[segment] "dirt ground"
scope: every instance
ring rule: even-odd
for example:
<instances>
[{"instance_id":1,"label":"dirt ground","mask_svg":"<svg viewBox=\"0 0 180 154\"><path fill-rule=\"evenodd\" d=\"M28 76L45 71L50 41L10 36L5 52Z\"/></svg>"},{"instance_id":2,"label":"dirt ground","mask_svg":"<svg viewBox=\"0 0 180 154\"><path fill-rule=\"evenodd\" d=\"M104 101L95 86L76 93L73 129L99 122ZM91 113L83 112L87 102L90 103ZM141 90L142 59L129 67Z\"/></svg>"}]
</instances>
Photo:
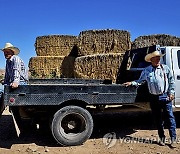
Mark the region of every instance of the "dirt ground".
<instances>
[{"instance_id":1,"label":"dirt ground","mask_svg":"<svg viewBox=\"0 0 180 154\"><path fill-rule=\"evenodd\" d=\"M61 154L59 153L68 154L118 154L168 154L180 154L180 112L175 112L176 119L177 123L177 148L173 149L169 148L168 140L166 146L159 146L157 143L157 132L154 126L152 118L151 112L138 111L114 113L115 114L99 114L93 116L94 122L94 130L92 135L90 139L85 142L84 144L79 146L63 147L57 144L53 138L49 129L42 131L36 130L38 131L28 132L23 136L17 137L16 130L13 121L12 117L6 108L0 120L0 153L5 154L19 154L23 153L34 154L43 154L47 153L54 154ZM164 130L168 138L169 137L167 129Z\"/></svg>"}]
</instances>

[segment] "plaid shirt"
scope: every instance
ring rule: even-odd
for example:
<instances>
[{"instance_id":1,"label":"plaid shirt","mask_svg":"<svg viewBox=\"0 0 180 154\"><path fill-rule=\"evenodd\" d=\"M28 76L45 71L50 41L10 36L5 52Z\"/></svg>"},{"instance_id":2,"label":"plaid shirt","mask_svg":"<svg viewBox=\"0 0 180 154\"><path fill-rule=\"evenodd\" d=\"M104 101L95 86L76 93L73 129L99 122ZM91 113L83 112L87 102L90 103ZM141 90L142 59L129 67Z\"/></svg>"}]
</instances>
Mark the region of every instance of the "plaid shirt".
<instances>
[{"instance_id":1,"label":"plaid shirt","mask_svg":"<svg viewBox=\"0 0 180 154\"><path fill-rule=\"evenodd\" d=\"M11 58L6 60L6 66L5 75L4 84L10 85L11 83L15 82L19 84L24 83L22 82L27 82L28 80L28 76L24 63L20 57L16 55L13 55Z\"/></svg>"},{"instance_id":2,"label":"plaid shirt","mask_svg":"<svg viewBox=\"0 0 180 154\"><path fill-rule=\"evenodd\" d=\"M168 66L166 65L162 65L163 69L163 71L160 65L156 68L152 67L152 65L150 65L143 70L139 79L135 81L132 81L132 85L133 85L137 86L142 84L145 81L147 81L148 87L150 93L156 95L162 94L164 92L169 94L173 94L174 96L175 90L175 82L171 72ZM165 72L165 76L164 78L164 74ZM166 83L166 86L164 84ZM166 82L165 81L163 80L166 80ZM165 91L164 89L165 87Z\"/></svg>"}]
</instances>

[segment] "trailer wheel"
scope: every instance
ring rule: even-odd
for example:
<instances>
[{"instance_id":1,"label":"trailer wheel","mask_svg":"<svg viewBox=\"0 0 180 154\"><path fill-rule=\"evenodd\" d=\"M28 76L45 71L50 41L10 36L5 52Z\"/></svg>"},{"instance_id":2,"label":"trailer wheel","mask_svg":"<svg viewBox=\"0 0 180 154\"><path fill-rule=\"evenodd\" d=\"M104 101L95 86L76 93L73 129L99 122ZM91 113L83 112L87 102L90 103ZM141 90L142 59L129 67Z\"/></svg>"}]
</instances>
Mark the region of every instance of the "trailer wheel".
<instances>
[{"instance_id":1,"label":"trailer wheel","mask_svg":"<svg viewBox=\"0 0 180 154\"><path fill-rule=\"evenodd\" d=\"M84 142L91 136L93 129L93 120L91 115L86 109L76 106L66 106L56 112L53 118L51 126L51 130L54 137L59 144L67 146L78 145L82 144Z\"/></svg>"}]
</instances>

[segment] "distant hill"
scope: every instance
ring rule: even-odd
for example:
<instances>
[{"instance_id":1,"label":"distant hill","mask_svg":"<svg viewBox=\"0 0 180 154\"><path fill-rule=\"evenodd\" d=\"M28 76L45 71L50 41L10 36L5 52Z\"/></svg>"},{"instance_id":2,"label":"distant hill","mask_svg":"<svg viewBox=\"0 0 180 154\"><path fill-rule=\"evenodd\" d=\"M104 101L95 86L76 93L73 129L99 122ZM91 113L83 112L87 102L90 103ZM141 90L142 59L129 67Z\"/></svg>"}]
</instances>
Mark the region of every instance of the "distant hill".
<instances>
[{"instance_id":1,"label":"distant hill","mask_svg":"<svg viewBox=\"0 0 180 154\"><path fill-rule=\"evenodd\" d=\"M4 69L0 69L0 76L4 76L5 70Z\"/></svg>"}]
</instances>

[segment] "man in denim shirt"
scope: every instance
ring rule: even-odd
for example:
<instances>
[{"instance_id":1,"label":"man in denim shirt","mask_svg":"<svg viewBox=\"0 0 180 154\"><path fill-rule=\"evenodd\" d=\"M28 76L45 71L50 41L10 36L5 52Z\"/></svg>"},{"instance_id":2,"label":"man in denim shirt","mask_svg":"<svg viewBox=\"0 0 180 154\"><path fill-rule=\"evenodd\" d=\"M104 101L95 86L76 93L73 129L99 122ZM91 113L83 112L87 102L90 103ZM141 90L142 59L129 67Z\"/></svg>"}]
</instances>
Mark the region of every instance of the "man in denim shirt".
<instances>
[{"instance_id":1,"label":"man in denim shirt","mask_svg":"<svg viewBox=\"0 0 180 154\"><path fill-rule=\"evenodd\" d=\"M158 51L153 52L146 55L145 59L147 62L151 62L151 65L147 67L143 70L139 79L135 81L129 82L124 83L125 86L129 86L132 85L136 86L141 85L145 81L147 82L150 95L150 104L152 112L155 118L156 124L157 124L158 134L160 138L159 144L163 146L165 145L164 124L163 114L168 119L166 119L168 123L169 134L171 138L171 142L170 146L171 148L175 148L176 147L175 143L176 139L176 125L175 118L173 114L172 101L174 99L175 91L175 82L171 72L168 66L163 64L160 64L160 59L163 55ZM159 96L165 95L163 94L167 94L167 99L166 101L162 101Z\"/></svg>"},{"instance_id":2,"label":"man in denim shirt","mask_svg":"<svg viewBox=\"0 0 180 154\"><path fill-rule=\"evenodd\" d=\"M18 48L13 46L11 43L6 43L5 47L2 49L1 49L4 53L5 58L7 59L6 62L5 76L4 80L4 84L9 85L13 88L17 88L19 86L17 85L26 84L28 80L28 76L24 63L20 57L16 55L20 54L18 53L20 52Z\"/></svg>"},{"instance_id":3,"label":"man in denim shirt","mask_svg":"<svg viewBox=\"0 0 180 154\"><path fill-rule=\"evenodd\" d=\"M10 88L16 88L20 85L25 84L27 84L28 78L28 74L25 68L24 62L22 60L18 55L20 51L17 47L15 47L10 43L6 43L4 48L2 49L1 49L4 53L5 58L7 59L6 62L5 74L4 81L4 85L8 85L12 87ZM3 98L3 89L1 89L0 94L0 115L1 115L4 109Z\"/></svg>"}]
</instances>

